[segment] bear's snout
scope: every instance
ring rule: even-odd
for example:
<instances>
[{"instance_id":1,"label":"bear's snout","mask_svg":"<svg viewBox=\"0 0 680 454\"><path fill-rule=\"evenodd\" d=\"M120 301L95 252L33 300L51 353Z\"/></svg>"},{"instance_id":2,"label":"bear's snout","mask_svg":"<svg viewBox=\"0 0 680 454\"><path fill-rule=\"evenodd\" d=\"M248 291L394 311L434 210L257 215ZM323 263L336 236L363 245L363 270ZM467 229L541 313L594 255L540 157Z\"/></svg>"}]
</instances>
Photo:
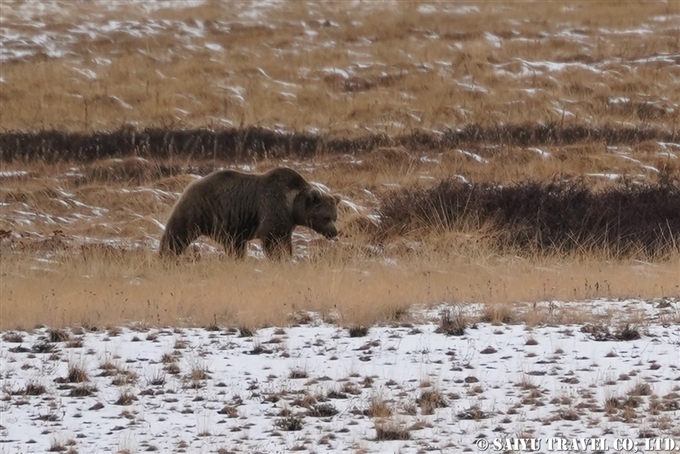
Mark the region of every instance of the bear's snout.
<instances>
[{"instance_id":1,"label":"bear's snout","mask_svg":"<svg viewBox=\"0 0 680 454\"><path fill-rule=\"evenodd\" d=\"M308 225L311 229L329 239L333 239L338 235L338 231L334 224L331 222L323 224L317 224L313 222Z\"/></svg>"},{"instance_id":2,"label":"bear's snout","mask_svg":"<svg viewBox=\"0 0 680 454\"><path fill-rule=\"evenodd\" d=\"M324 235L327 239L331 239L335 238L338 234L337 228L334 226L332 226L322 233L324 234Z\"/></svg>"}]
</instances>

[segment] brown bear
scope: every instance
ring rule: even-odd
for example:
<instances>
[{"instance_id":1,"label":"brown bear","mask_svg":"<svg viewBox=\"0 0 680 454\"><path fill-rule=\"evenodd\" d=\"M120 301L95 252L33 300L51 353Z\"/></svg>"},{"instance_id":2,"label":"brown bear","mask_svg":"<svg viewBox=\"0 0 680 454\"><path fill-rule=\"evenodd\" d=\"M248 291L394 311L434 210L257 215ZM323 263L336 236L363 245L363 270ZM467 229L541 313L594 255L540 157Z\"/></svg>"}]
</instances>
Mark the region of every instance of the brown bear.
<instances>
[{"instance_id":1,"label":"brown bear","mask_svg":"<svg viewBox=\"0 0 680 454\"><path fill-rule=\"evenodd\" d=\"M228 253L240 258L244 256L248 240L261 239L266 256L270 258L279 258L285 255L292 256L292 233L296 225L306 226L330 239L338 234L334 223L337 219L337 207L340 197L326 194L311 185L297 172L289 168L280 167L261 174L248 174L232 170L222 170L214 172L190 184L173 207L160 243L160 255L181 254L189 244L202 235L208 236L223 245Z\"/></svg>"}]
</instances>

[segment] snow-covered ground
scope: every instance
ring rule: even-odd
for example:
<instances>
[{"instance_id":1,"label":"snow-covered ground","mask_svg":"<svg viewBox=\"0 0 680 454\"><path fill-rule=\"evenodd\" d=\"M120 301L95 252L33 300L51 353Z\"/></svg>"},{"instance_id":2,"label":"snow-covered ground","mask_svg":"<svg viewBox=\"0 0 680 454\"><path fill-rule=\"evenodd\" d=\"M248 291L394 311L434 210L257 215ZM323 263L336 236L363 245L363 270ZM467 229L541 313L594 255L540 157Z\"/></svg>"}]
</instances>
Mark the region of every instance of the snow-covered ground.
<instances>
[{"instance_id":1,"label":"snow-covered ground","mask_svg":"<svg viewBox=\"0 0 680 454\"><path fill-rule=\"evenodd\" d=\"M642 450L650 436L680 440L680 349L679 302L675 300L639 301L595 301L574 303L547 303L517 307L546 314L545 323L532 327L521 324L493 324L483 321L484 307L475 304L415 310L403 325L371 327L365 336L351 337L348 330L320 320L313 313L284 328L263 328L246 337L237 329L131 327L90 330L4 332L0 352L3 392L0 434L0 453L34 453L61 448L80 453L125 452L398 452L405 453L478 451L476 441L532 436L547 442L548 437L596 437L608 440L610 451L617 439L632 439ZM439 332L442 310L469 320L462 337ZM564 324L565 312L580 312L582 323Z\"/></svg>"}]
</instances>

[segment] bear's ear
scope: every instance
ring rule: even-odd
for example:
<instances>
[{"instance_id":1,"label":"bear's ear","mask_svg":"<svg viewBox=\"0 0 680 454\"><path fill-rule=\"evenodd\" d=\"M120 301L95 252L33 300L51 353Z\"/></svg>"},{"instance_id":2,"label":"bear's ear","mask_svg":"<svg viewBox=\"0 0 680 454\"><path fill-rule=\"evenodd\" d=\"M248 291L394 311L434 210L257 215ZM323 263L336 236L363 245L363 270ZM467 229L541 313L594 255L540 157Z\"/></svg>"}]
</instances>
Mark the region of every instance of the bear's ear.
<instances>
[{"instance_id":1,"label":"bear's ear","mask_svg":"<svg viewBox=\"0 0 680 454\"><path fill-rule=\"evenodd\" d=\"M320 191L318 189L314 188L309 191L307 195L307 203L310 205L316 204L320 202L322 195Z\"/></svg>"},{"instance_id":2,"label":"bear's ear","mask_svg":"<svg viewBox=\"0 0 680 454\"><path fill-rule=\"evenodd\" d=\"M334 200L336 205L340 203L342 201L342 197L338 194L334 194L333 197Z\"/></svg>"}]
</instances>

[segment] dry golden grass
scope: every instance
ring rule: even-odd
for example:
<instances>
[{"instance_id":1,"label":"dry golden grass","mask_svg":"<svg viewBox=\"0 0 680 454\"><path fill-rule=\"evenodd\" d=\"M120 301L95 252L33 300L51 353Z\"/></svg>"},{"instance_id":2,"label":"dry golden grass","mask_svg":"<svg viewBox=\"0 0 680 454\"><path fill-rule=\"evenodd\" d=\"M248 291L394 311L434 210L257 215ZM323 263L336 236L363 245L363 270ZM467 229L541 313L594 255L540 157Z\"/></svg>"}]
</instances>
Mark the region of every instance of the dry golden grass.
<instances>
[{"instance_id":1,"label":"dry golden grass","mask_svg":"<svg viewBox=\"0 0 680 454\"><path fill-rule=\"evenodd\" d=\"M28 172L14 177L4 177L1 192L0 230L6 231L2 239L0 329L29 328L37 324L103 326L136 321L153 325L222 325L254 327L292 323L291 314L301 310L315 310L344 326L370 326L376 322L397 322L403 310L414 304L430 305L445 302L473 302L510 305L541 300L576 300L600 297L613 298L679 296L680 270L678 257L671 256L656 264L616 259L602 251L577 251L567 256L528 256L498 255L492 234L473 230L415 232L377 244L371 233L375 226L366 215L378 209L376 195L398 186L429 185L437 178L457 173L480 181L511 180L509 173L536 175L540 166L564 166L587 172L596 170L590 162L598 162L603 171L615 171L616 158L601 150L600 159L583 160L589 153L575 153L576 159L548 160L531 151L518 160L513 152L487 155L491 162L483 166L473 159L456 159L433 162L409 150L381 149L363 156L340 158L330 156L310 162L263 161L252 165L259 172L283 163L299 169L309 180L321 182L344 195L340 219L341 240L333 242L318 239L302 228L295 240L298 258L292 263L274 263L253 258L237 263L203 246L197 256L189 254L175 263L165 263L155 255L155 245L172 204L192 177L188 171L199 168L206 172L220 163L127 160L96 162L86 165L67 164L13 163L3 170ZM548 321L548 315L526 312L516 320L534 325ZM562 318L577 320L582 314L565 314Z\"/></svg>"},{"instance_id":2,"label":"dry golden grass","mask_svg":"<svg viewBox=\"0 0 680 454\"><path fill-rule=\"evenodd\" d=\"M614 298L680 296L680 270L677 260L654 264L631 262L608 263L600 260L565 260L558 258L536 261L494 257L482 258L451 257L452 252L438 253L431 247L419 253L402 253L389 258L368 259L352 250L346 251L333 243L317 245L324 251L312 251L312 258L301 258L291 263L277 263L250 258L239 263L216 255L183 258L176 263L162 262L151 249L126 250L102 247L63 250L42 261L33 254L16 254L2 261L2 302L0 310L0 329L30 328L40 323L55 327L79 325L100 327L135 322L156 326L174 325L279 326L292 323L291 313L306 309L331 315L342 324L367 326L398 321L400 309L416 304L430 305L445 302L513 303L518 301L577 300L601 297Z\"/></svg>"},{"instance_id":3,"label":"dry golden grass","mask_svg":"<svg viewBox=\"0 0 680 454\"><path fill-rule=\"evenodd\" d=\"M676 2L509 2L429 3L417 1L381 2L280 2L271 7L256 7L254 2L209 2L193 7L154 8L144 4L63 1L38 9L34 2L4 2L2 15L10 36L4 44L10 56L17 48L34 52L32 56L8 59L2 66L1 128L15 130L59 129L85 131L117 128L124 124L185 127L257 125L288 129L321 131L345 136L374 131L397 133L422 128L439 130L464 124L543 122L605 124L660 125L674 131L678 122L680 95L674 88L680 72L680 5Z\"/></svg>"}]
</instances>

